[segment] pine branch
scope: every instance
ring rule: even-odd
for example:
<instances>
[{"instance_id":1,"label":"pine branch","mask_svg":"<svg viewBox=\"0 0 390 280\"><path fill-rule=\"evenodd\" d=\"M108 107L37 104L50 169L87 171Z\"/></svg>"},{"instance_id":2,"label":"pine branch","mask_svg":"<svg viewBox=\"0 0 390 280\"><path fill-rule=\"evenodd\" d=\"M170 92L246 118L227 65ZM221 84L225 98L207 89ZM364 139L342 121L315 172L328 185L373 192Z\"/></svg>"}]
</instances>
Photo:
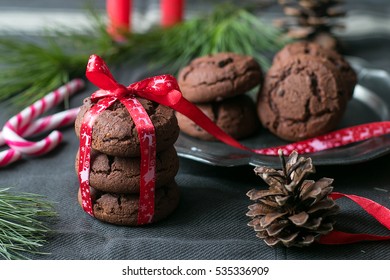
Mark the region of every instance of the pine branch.
<instances>
[{"instance_id":1,"label":"pine branch","mask_svg":"<svg viewBox=\"0 0 390 280\"><path fill-rule=\"evenodd\" d=\"M9 259L27 259L25 254L42 254L40 249L46 241L46 236L50 231L44 223L43 218L52 217L56 215L51 204L43 199L44 197L34 194L26 193L12 194L7 187L0 189L0 258Z\"/></svg>"},{"instance_id":2,"label":"pine branch","mask_svg":"<svg viewBox=\"0 0 390 280\"><path fill-rule=\"evenodd\" d=\"M282 40L280 31L271 25L263 23L257 16L245 9L229 4L225 4L216 9L212 14L188 20L171 28L156 28L145 33L135 33L129 34L126 42L119 43L112 40L106 30L106 25L102 18L93 9L89 9L91 27L83 33L67 28L47 31L47 35L38 43L16 38L0 38L0 101L8 100L19 106L26 106L75 77L83 77L88 56L94 53L100 55L109 63L123 64L149 61L152 68L158 67L175 74L193 58L219 52L234 52L254 56L264 68L268 68L269 62L265 55L268 52L274 52L281 48L286 42Z\"/></svg>"},{"instance_id":3,"label":"pine branch","mask_svg":"<svg viewBox=\"0 0 390 280\"><path fill-rule=\"evenodd\" d=\"M90 17L90 26L82 32L65 27L54 30L46 30L46 35L37 42L27 38L0 38L0 102L6 100L19 107L26 106L39 99L48 93L74 78L84 76L85 68L89 55L93 53L109 57L108 53L115 48L111 38L105 30L105 24L102 19L92 8L88 8L88 13Z\"/></svg>"},{"instance_id":4,"label":"pine branch","mask_svg":"<svg viewBox=\"0 0 390 280\"><path fill-rule=\"evenodd\" d=\"M265 23L251 12L244 8L240 8L231 4L224 4L217 7L213 13L197 18L191 19L167 29L160 28L156 28L144 34L130 34L126 43L120 46L118 59L125 60L136 57L142 59L149 58L153 66L162 66L173 73L177 73L179 69L188 64L190 60L203 55L212 54L219 52L233 52L250 55L256 58L266 70L269 66L269 62L266 57L266 53L276 51L283 47L287 42L281 38L281 33L279 29Z\"/></svg>"}]
</instances>

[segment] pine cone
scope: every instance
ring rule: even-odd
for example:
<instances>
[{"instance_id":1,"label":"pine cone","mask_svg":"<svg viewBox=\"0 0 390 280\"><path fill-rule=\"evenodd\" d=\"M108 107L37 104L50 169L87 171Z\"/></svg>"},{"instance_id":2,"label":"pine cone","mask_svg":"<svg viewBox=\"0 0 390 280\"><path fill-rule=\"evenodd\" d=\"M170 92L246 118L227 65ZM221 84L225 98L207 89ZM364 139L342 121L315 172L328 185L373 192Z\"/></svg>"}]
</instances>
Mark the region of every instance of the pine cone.
<instances>
[{"instance_id":1,"label":"pine cone","mask_svg":"<svg viewBox=\"0 0 390 280\"><path fill-rule=\"evenodd\" d=\"M283 28L287 31L287 36L293 39L303 39L316 42L327 48L337 49L338 45L337 39L333 36L332 31L335 28L344 28L344 25L340 24L337 19L346 15L346 12L340 7L344 0L278 0L279 4L283 7L283 12L287 17L283 19L279 19L275 21L276 25Z\"/></svg>"},{"instance_id":2,"label":"pine cone","mask_svg":"<svg viewBox=\"0 0 390 280\"><path fill-rule=\"evenodd\" d=\"M252 218L251 222L248 225L254 228L257 233L257 237L261 238L270 246L281 243L288 247L293 246L303 246L311 244L321 236L333 230L333 226L334 222L333 217L338 213L339 208L335 203L328 195L333 189L332 185L333 179L327 178L323 178L316 181L304 179L311 173L315 173L315 169L310 158L299 157L297 151L291 153L286 162L282 154L280 154L283 170L277 170L267 167L259 166L254 169L255 173L263 179L269 186L269 190L260 190L252 189L246 194L255 204L249 206L248 216Z\"/></svg>"}]
</instances>

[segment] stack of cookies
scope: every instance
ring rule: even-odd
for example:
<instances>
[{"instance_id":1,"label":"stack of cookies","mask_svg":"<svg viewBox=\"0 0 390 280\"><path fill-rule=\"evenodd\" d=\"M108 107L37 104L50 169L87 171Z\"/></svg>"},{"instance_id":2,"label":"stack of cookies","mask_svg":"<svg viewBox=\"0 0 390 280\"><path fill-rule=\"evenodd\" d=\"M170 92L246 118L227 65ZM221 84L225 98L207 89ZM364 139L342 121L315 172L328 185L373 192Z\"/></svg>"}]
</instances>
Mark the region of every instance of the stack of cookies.
<instances>
[{"instance_id":1,"label":"stack of cookies","mask_svg":"<svg viewBox=\"0 0 390 280\"><path fill-rule=\"evenodd\" d=\"M89 180L91 188L91 194L94 214L96 218L102 221L115 224L133 226L137 225L140 185L140 145L135 124L124 105L117 101L112 106L98 115L94 123L92 133L92 148ZM179 168L179 160L173 145L179 136L179 127L173 110L165 106L140 98L140 102L148 114L155 128L156 138L156 159L155 210L153 222L156 222L168 216L176 207L179 201L179 189L174 180ZM80 128L84 114L93 106L90 98L86 98L75 122L75 130L78 137L80 137ZM76 173L78 169L78 154L76 160ZM81 203L81 196L79 192L79 203Z\"/></svg>"},{"instance_id":2,"label":"stack of cookies","mask_svg":"<svg viewBox=\"0 0 390 280\"><path fill-rule=\"evenodd\" d=\"M274 58L272 67L268 71L262 88L259 92L257 107L259 117L264 127L268 128L271 132L283 139L291 141L297 141L317 136L333 130L339 123L345 111L348 102L352 97L357 78L356 74L346 60L338 53L329 49L324 49L317 43L303 42L292 43L284 47Z\"/></svg>"},{"instance_id":3,"label":"stack of cookies","mask_svg":"<svg viewBox=\"0 0 390 280\"><path fill-rule=\"evenodd\" d=\"M179 72L178 81L184 97L194 104L202 111L218 126L229 135L236 139L241 139L249 136L258 130L259 124L254 101L245 93L255 87L260 85L262 81L262 71L259 65L252 57L233 53L220 53L201 57L193 60ZM177 113L178 121L181 131L191 136L204 140L215 140L215 138L182 114Z\"/></svg>"}]
</instances>

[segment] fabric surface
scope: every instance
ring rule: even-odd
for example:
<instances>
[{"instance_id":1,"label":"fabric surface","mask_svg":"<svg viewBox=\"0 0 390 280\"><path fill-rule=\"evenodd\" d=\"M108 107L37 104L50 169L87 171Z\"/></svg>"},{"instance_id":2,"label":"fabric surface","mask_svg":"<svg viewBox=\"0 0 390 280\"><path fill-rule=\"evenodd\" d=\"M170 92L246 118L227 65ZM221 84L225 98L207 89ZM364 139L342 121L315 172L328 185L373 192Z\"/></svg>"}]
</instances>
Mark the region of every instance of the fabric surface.
<instances>
[{"instance_id":1,"label":"fabric surface","mask_svg":"<svg viewBox=\"0 0 390 280\"><path fill-rule=\"evenodd\" d=\"M78 180L74 170L74 161L78 147L78 142L72 126L61 130L64 134L64 140L59 148L47 155L37 158L25 159L0 170L0 186L9 187L16 191L30 192L44 195L54 203L59 216L51 220L49 226L53 231L43 249L48 255L29 256L34 259L208 259L390 259L390 242L362 242L357 244L333 246L329 245L315 245L305 248L268 247L264 242L255 237L255 232L246 224L250 221L245 215L247 208L251 203L245 193L254 187L265 188L265 183L253 173L253 166L229 167L230 168L211 166L185 159L180 159L180 168L176 180L181 190L181 200L178 208L168 219L151 225L140 227L120 227L100 222L83 212L77 201ZM334 184L335 191L367 197L385 206L390 208L390 154L377 159L356 165L317 167L317 173L311 178L331 177L335 179ZM385 235L390 233L363 211L360 207L344 198L337 201L341 208L341 212L337 219L336 229L344 231L369 233ZM389 55L390 37L379 36L353 45L354 39L350 38L346 41L348 54L366 59L372 67L377 67L390 71ZM136 68L124 65L122 69L117 69L113 72L118 81L127 84L153 74L141 67ZM83 98L89 96L96 88L89 84L86 90L75 95L70 102L71 107L81 106ZM0 104L0 126L12 115L6 109L6 105ZM60 106L54 110L63 110Z\"/></svg>"}]
</instances>

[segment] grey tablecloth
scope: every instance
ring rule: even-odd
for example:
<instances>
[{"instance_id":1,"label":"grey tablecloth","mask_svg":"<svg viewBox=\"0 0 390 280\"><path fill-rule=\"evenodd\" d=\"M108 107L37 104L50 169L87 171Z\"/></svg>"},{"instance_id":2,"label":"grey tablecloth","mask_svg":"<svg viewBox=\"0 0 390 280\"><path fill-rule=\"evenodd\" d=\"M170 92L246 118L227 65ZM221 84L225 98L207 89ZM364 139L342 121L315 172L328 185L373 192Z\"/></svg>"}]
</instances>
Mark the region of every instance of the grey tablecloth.
<instances>
[{"instance_id":1,"label":"grey tablecloth","mask_svg":"<svg viewBox=\"0 0 390 280\"><path fill-rule=\"evenodd\" d=\"M247 166L228 168L211 166L185 159L180 159L180 169L176 179L181 191L181 201L176 211L167 219L159 223L137 228L115 226L97 221L82 211L77 202L78 183L74 170L74 159L79 144L72 128L62 129L64 136L63 145L44 157L27 159L0 170L0 186L12 186L14 190L43 194L54 203L59 216L48 225L54 230L43 250L51 254L40 256L29 256L35 259L386 259L390 258L390 242L363 242L358 244L333 246L316 245L306 248L271 248L255 237L255 233L247 224L249 220L245 215L250 202L245 194L253 187L264 188L265 184L253 172L253 167ZM318 167L314 178L333 177L336 191L360 195L374 200L390 208L390 156L386 156L359 165ZM390 233L365 213L362 209L347 200L343 199L338 202L342 210L337 219L337 229L352 232L362 232L385 235ZM358 56L369 61L372 66L390 70L390 41L388 36L378 36L365 44L353 45L353 39L348 40L347 51L349 55ZM120 73L119 80L125 84L137 80L148 74L142 69L128 68ZM91 94L95 88L89 84L87 89L71 99L71 107L79 106L83 98ZM4 123L9 116L4 110L4 105L0 105L0 124ZM18 2L8 1L10 5Z\"/></svg>"}]
</instances>

